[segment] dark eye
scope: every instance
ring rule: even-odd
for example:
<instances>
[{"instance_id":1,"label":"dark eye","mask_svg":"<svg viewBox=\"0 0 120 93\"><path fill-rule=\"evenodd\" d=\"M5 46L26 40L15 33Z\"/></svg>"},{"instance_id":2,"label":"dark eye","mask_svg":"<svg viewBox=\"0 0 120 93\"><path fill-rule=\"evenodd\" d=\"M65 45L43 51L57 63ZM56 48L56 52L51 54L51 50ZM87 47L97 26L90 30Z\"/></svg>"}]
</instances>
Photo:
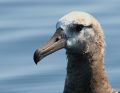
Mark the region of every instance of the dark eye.
<instances>
[{"instance_id":1,"label":"dark eye","mask_svg":"<svg viewBox=\"0 0 120 93\"><path fill-rule=\"evenodd\" d=\"M75 30L78 32L82 30L84 26L85 25L80 24L76 24L75 26Z\"/></svg>"}]
</instances>

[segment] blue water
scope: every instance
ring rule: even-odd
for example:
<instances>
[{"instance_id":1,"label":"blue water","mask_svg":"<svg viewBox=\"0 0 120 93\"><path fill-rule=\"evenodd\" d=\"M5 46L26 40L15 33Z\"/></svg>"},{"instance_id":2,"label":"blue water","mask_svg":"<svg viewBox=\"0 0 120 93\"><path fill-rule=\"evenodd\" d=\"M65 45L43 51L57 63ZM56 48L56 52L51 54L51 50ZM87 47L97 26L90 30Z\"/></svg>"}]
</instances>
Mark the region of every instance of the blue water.
<instances>
[{"instance_id":1,"label":"blue water","mask_svg":"<svg viewBox=\"0 0 120 93\"><path fill-rule=\"evenodd\" d=\"M66 67L67 63L64 49L57 52L49 56L44 59L36 66L33 61L33 54L36 48L37 48L43 44L52 36L55 31L55 26L58 19L62 16L69 12L74 10L85 11L90 13L94 15L101 23L103 27L106 39L106 51L105 62L107 73L109 77L110 82L113 88L120 90L120 34L120 11L119 13L120 5L120 0L65 0L0 0L0 93L62 93L63 91L66 72Z\"/></svg>"}]
</instances>

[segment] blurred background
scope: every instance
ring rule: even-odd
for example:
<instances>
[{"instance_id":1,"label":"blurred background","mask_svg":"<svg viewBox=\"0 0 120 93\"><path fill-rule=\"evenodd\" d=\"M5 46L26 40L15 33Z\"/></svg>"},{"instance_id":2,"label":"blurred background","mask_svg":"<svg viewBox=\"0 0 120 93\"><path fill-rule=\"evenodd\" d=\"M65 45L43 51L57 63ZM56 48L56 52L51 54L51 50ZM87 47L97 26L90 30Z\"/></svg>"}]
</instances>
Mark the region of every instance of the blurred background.
<instances>
[{"instance_id":1,"label":"blurred background","mask_svg":"<svg viewBox=\"0 0 120 93\"><path fill-rule=\"evenodd\" d=\"M52 36L55 31L56 21L61 17L67 13L75 10L88 12L95 16L99 20L103 27L106 39L106 45L107 43L106 49L105 62L107 73L109 77L110 82L113 88L120 90L120 30L120 11L119 13L120 5L120 0L0 0L0 93L62 93L63 91L66 72L67 61L66 60L65 49L61 50L49 56L44 59L36 66L33 61L33 54L36 49L41 46Z\"/></svg>"}]
</instances>

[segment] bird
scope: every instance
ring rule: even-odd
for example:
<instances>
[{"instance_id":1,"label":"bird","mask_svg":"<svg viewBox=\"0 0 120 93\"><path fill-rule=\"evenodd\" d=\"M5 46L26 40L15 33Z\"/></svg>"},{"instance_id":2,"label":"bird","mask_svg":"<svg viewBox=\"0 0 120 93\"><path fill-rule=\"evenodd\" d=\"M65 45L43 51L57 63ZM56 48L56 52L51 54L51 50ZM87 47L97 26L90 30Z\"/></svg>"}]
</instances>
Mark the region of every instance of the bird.
<instances>
[{"instance_id":1,"label":"bird","mask_svg":"<svg viewBox=\"0 0 120 93\"><path fill-rule=\"evenodd\" d=\"M101 25L95 17L89 13L80 11L73 11L69 13L60 18L57 22L56 26L56 30L54 34L43 47L36 49L36 51L34 53L33 59L36 64L41 60L47 56L61 49L65 49L66 50L67 60L67 71L64 88L63 93L120 93L120 92L119 92L112 88L111 84L109 82L106 72L104 64L105 46L106 46L103 29Z\"/></svg>"}]
</instances>

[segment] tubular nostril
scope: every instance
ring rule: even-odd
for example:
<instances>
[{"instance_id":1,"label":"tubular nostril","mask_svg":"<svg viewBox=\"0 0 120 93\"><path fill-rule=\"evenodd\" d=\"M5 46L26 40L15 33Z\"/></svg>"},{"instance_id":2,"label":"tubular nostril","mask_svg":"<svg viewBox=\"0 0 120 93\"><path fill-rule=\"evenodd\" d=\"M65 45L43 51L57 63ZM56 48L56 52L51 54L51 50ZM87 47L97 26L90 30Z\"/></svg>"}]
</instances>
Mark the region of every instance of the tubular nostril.
<instances>
[{"instance_id":1,"label":"tubular nostril","mask_svg":"<svg viewBox=\"0 0 120 93\"><path fill-rule=\"evenodd\" d=\"M61 38L61 36L58 36L55 40L55 42L59 41Z\"/></svg>"}]
</instances>

